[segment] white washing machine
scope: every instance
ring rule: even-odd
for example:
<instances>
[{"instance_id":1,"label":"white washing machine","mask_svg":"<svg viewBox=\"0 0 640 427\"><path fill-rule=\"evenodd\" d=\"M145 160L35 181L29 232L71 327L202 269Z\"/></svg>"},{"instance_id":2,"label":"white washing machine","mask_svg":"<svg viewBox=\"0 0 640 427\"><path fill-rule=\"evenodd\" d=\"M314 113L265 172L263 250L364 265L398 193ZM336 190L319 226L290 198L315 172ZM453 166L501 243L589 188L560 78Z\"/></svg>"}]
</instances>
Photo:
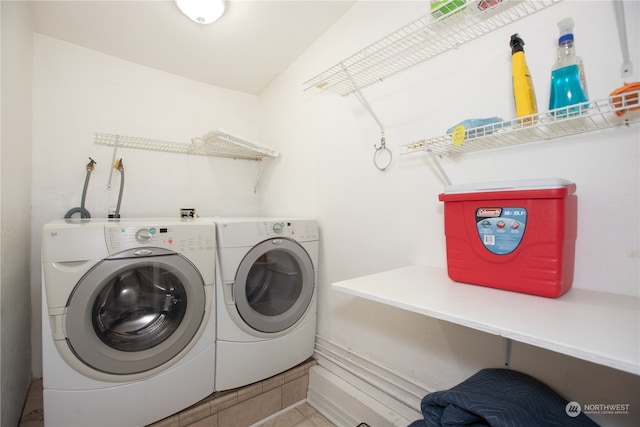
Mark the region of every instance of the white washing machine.
<instances>
[{"instance_id":1,"label":"white washing machine","mask_svg":"<svg viewBox=\"0 0 640 427\"><path fill-rule=\"evenodd\" d=\"M218 283L216 287L217 322L215 386L216 391L231 389L256 382L285 371L304 361L313 354L316 330L316 290L319 236L316 222L311 220L259 218L236 218L232 219L217 219L218 267L216 271Z\"/></svg>"},{"instance_id":2,"label":"white washing machine","mask_svg":"<svg viewBox=\"0 0 640 427\"><path fill-rule=\"evenodd\" d=\"M135 220L58 220L44 225L42 238L43 294L42 308L44 419L46 426L94 426L115 427L148 425L189 406L214 392L215 344L214 284L215 280L215 225L210 222L187 222L171 219Z\"/></svg>"}]
</instances>

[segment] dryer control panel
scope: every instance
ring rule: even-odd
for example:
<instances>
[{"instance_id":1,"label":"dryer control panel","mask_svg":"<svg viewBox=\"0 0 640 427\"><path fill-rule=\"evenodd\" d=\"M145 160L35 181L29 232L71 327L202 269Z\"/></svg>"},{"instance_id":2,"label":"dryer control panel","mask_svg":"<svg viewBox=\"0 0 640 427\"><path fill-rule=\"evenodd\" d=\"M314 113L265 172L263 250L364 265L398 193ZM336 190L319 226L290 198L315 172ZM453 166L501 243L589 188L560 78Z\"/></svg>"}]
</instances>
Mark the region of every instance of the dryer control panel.
<instances>
[{"instance_id":1,"label":"dryer control panel","mask_svg":"<svg viewBox=\"0 0 640 427\"><path fill-rule=\"evenodd\" d=\"M276 238L288 238L300 242L311 242L319 240L318 224L315 220L301 219L293 219L263 218L234 218L217 220L217 243L219 248L242 247L252 247L264 240Z\"/></svg>"},{"instance_id":2,"label":"dryer control panel","mask_svg":"<svg viewBox=\"0 0 640 427\"><path fill-rule=\"evenodd\" d=\"M315 221L299 220L290 220L286 221L263 221L257 222L258 234L261 237L269 238L276 237L287 237L296 240L301 241L318 240L318 228Z\"/></svg>"}]
</instances>

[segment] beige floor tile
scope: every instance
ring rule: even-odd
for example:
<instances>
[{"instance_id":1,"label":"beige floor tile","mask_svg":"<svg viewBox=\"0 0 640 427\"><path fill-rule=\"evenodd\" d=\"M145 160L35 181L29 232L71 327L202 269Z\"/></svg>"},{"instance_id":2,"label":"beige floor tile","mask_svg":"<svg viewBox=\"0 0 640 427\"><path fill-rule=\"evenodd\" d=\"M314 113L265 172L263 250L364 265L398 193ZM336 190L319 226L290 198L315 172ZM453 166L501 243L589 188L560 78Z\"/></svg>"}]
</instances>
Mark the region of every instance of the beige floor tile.
<instances>
[{"instance_id":1,"label":"beige floor tile","mask_svg":"<svg viewBox=\"0 0 640 427\"><path fill-rule=\"evenodd\" d=\"M302 413L305 417L308 417L313 414L317 412L318 411L309 404L305 402L305 403L302 404L297 406L296 407L295 409Z\"/></svg>"},{"instance_id":2,"label":"beige floor tile","mask_svg":"<svg viewBox=\"0 0 640 427\"><path fill-rule=\"evenodd\" d=\"M215 414L208 417L187 425L189 427L218 427L218 418L217 414Z\"/></svg>"},{"instance_id":3,"label":"beige floor tile","mask_svg":"<svg viewBox=\"0 0 640 427\"><path fill-rule=\"evenodd\" d=\"M300 365L284 373L285 377L285 382L288 382L294 379L302 376L305 375L305 367L304 365Z\"/></svg>"},{"instance_id":4,"label":"beige floor tile","mask_svg":"<svg viewBox=\"0 0 640 427\"><path fill-rule=\"evenodd\" d=\"M238 403L238 395L236 391L226 393L216 397L210 401L211 409L211 414L219 412L224 409L228 408Z\"/></svg>"},{"instance_id":5,"label":"beige floor tile","mask_svg":"<svg viewBox=\"0 0 640 427\"><path fill-rule=\"evenodd\" d=\"M239 402L243 401L256 396L263 392L263 387L261 382L259 382L242 388L237 391L238 399Z\"/></svg>"},{"instance_id":6,"label":"beige floor tile","mask_svg":"<svg viewBox=\"0 0 640 427\"><path fill-rule=\"evenodd\" d=\"M151 427L245 427L268 417L293 404L306 399L306 390L308 386L308 368L314 365L315 361L305 363L305 368L297 367L287 374L283 373L261 382L263 393L254 397L260 387L257 385L228 392L216 393L203 401L179 413L155 423ZM261 425L261 427L335 427L315 409L305 402ZM19 427L44 427L42 392L42 380L32 382ZM240 402L239 395L246 401ZM284 381L286 375L288 382Z\"/></svg>"},{"instance_id":7,"label":"beige floor tile","mask_svg":"<svg viewBox=\"0 0 640 427\"><path fill-rule=\"evenodd\" d=\"M180 427L180 420L179 415L174 415L169 417L168 417L150 425L149 427Z\"/></svg>"},{"instance_id":8,"label":"beige floor tile","mask_svg":"<svg viewBox=\"0 0 640 427\"><path fill-rule=\"evenodd\" d=\"M284 374L280 374L275 376L274 376L263 381L262 382L263 387L263 391L267 391L273 388L280 386L284 384Z\"/></svg>"},{"instance_id":9,"label":"beige floor tile","mask_svg":"<svg viewBox=\"0 0 640 427\"><path fill-rule=\"evenodd\" d=\"M260 427L292 427L296 425L305 419L304 415L295 409L291 409L275 418L260 425Z\"/></svg>"},{"instance_id":10,"label":"beige floor tile","mask_svg":"<svg viewBox=\"0 0 640 427\"><path fill-rule=\"evenodd\" d=\"M193 406L182 411L178 414L181 426L189 425L195 422L208 417L211 415L210 402L207 401Z\"/></svg>"},{"instance_id":11,"label":"beige floor tile","mask_svg":"<svg viewBox=\"0 0 640 427\"><path fill-rule=\"evenodd\" d=\"M21 427L42 427L44 424L43 401L42 380L37 380L31 384L21 417L19 425Z\"/></svg>"},{"instance_id":12,"label":"beige floor tile","mask_svg":"<svg viewBox=\"0 0 640 427\"><path fill-rule=\"evenodd\" d=\"M307 392L309 383L309 378L307 374L292 381L285 383L282 387L282 393L283 407L288 407L305 400L307 396Z\"/></svg>"},{"instance_id":13,"label":"beige floor tile","mask_svg":"<svg viewBox=\"0 0 640 427\"><path fill-rule=\"evenodd\" d=\"M234 406L224 410L218 414L218 419L219 427L246 427L253 424L278 412L282 409L282 398L280 388L276 388L260 395L240 403Z\"/></svg>"},{"instance_id":14,"label":"beige floor tile","mask_svg":"<svg viewBox=\"0 0 640 427\"><path fill-rule=\"evenodd\" d=\"M316 427L334 427L336 426L332 423L322 415L320 413L316 412L316 413L311 415L306 419L310 421L311 421L312 425Z\"/></svg>"}]
</instances>

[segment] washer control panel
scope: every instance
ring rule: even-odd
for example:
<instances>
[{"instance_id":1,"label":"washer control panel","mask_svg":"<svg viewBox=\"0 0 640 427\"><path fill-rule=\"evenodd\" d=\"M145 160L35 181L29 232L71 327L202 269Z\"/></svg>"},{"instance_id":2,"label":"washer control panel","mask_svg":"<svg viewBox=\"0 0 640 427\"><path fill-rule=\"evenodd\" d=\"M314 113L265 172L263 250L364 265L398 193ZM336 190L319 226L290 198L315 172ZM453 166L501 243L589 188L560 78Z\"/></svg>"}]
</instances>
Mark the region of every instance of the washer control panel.
<instances>
[{"instance_id":1,"label":"washer control panel","mask_svg":"<svg viewBox=\"0 0 640 427\"><path fill-rule=\"evenodd\" d=\"M114 254L124 250L140 247L157 247L169 249L175 252L182 253L206 251L212 251L215 247L215 227L210 224L201 224L185 223L183 224L160 224L152 225L120 224L106 225L105 230L107 247L110 254Z\"/></svg>"},{"instance_id":2,"label":"washer control panel","mask_svg":"<svg viewBox=\"0 0 640 427\"><path fill-rule=\"evenodd\" d=\"M152 239L153 235L150 229L141 229L135 232L135 238L139 243L147 243Z\"/></svg>"}]
</instances>

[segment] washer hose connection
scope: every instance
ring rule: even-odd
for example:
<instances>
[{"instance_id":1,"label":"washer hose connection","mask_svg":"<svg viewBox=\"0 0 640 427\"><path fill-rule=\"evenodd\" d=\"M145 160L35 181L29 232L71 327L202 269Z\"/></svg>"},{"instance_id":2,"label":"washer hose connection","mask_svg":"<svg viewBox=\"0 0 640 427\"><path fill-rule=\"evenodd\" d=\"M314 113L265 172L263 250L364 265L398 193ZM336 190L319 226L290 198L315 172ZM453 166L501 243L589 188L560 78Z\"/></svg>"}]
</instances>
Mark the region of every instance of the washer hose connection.
<instances>
[{"instance_id":1,"label":"washer hose connection","mask_svg":"<svg viewBox=\"0 0 640 427\"><path fill-rule=\"evenodd\" d=\"M124 166L121 157L114 165L114 169L116 169L120 172L121 176L119 192L117 204L116 209L114 214L109 216L110 218L119 219L120 217L120 210L123 192L124 184Z\"/></svg>"},{"instance_id":2,"label":"washer hose connection","mask_svg":"<svg viewBox=\"0 0 640 427\"><path fill-rule=\"evenodd\" d=\"M86 195L89 181L91 174L94 170L97 163L89 156L89 162L86 166L86 175L82 194L81 203L80 207L76 207L71 209L65 214L64 218L67 219L71 218L74 214L79 213L81 218L90 218L91 216L89 212L85 207Z\"/></svg>"}]
</instances>

